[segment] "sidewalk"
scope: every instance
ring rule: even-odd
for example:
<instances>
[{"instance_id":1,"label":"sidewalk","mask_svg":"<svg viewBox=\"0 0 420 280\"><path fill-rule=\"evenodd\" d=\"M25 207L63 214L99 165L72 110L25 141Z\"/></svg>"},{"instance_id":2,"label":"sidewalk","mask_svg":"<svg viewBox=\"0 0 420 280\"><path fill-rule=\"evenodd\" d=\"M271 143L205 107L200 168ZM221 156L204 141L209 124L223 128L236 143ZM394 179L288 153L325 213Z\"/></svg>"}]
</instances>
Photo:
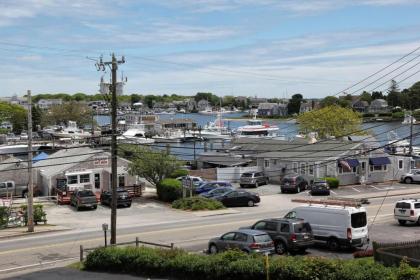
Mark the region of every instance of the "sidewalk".
<instances>
[{"instance_id":1,"label":"sidewalk","mask_svg":"<svg viewBox=\"0 0 420 280\"><path fill-rule=\"evenodd\" d=\"M47 233L63 231L69 230L71 229L62 226L48 225L37 225L34 232L27 232L27 227L21 227L11 228L1 229L0 232L0 240L3 239L13 238L18 237L31 235L43 233Z\"/></svg>"}]
</instances>

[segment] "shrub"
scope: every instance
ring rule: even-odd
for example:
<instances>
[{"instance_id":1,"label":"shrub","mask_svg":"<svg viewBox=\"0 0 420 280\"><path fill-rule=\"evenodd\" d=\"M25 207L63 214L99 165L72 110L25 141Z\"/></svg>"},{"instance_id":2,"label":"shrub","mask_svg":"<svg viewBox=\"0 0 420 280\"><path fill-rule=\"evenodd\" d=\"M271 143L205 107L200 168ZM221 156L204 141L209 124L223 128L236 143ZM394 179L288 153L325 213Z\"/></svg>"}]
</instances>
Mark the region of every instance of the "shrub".
<instances>
[{"instance_id":1,"label":"shrub","mask_svg":"<svg viewBox=\"0 0 420 280\"><path fill-rule=\"evenodd\" d=\"M325 179L328 184L330 188L338 188L339 184L339 180L337 178L331 177L326 177Z\"/></svg>"},{"instance_id":2,"label":"shrub","mask_svg":"<svg viewBox=\"0 0 420 280\"><path fill-rule=\"evenodd\" d=\"M176 209L189 210L195 211L198 210L216 210L225 208L223 204L220 202L216 200L206 198L198 196L194 197L190 197L176 200L172 203L172 207Z\"/></svg>"},{"instance_id":3,"label":"shrub","mask_svg":"<svg viewBox=\"0 0 420 280\"><path fill-rule=\"evenodd\" d=\"M364 113L363 116L365 118L373 117L376 116L372 113Z\"/></svg>"},{"instance_id":4,"label":"shrub","mask_svg":"<svg viewBox=\"0 0 420 280\"><path fill-rule=\"evenodd\" d=\"M190 173L187 172L189 171L185 169L179 169L175 170L175 171L171 173L169 177L172 178L176 178L184 176L186 176Z\"/></svg>"},{"instance_id":5,"label":"shrub","mask_svg":"<svg viewBox=\"0 0 420 280\"><path fill-rule=\"evenodd\" d=\"M41 204L35 204L33 209L34 219L34 223L37 224L40 222L42 222L46 221L46 213L43 209L43 205ZM27 224L28 221L27 205L23 205L21 208L24 213L25 224Z\"/></svg>"},{"instance_id":6,"label":"shrub","mask_svg":"<svg viewBox=\"0 0 420 280\"><path fill-rule=\"evenodd\" d=\"M182 197L182 183L179 181L175 179L165 179L158 183L157 188L157 193L159 200L166 202L173 202L173 201Z\"/></svg>"},{"instance_id":7,"label":"shrub","mask_svg":"<svg viewBox=\"0 0 420 280\"><path fill-rule=\"evenodd\" d=\"M6 227L8 223L8 208L6 207L0 206L0 228Z\"/></svg>"},{"instance_id":8,"label":"shrub","mask_svg":"<svg viewBox=\"0 0 420 280\"><path fill-rule=\"evenodd\" d=\"M386 113L379 113L378 116L383 117L388 117L392 116L392 113L390 112Z\"/></svg>"},{"instance_id":9,"label":"shrub","mask_svg":"<svg viewBox=\"0 0 420 280\"><path fill-rule=\"evenodd\" d=\"M198 279L203 280L218 279L237 280L266 279L266 270L264 256L254 254L248 255L239 251L228 251L220 254L207 256L192 254L177 249L173 250L159 249L142 247L138 248L128 247L124 248L108 247L95 250L88 254L84 265L87 270L123 273L146 277L159 277L175 279ZM386 267L375 262L371 259L345 260L329 259L317 257L302 257L286 256L284 257L269 257L269 275L271 280L286 280L290 279L299 280L313 279L324 280L340 280L367 279L377 280L390 279L420 279L420 269L412 268L403 262L399 267Z\"/></svg>"},{"instance_id":10,"label":"shrub","mask_svg":"<svg viewBox=\"0 0 420 280\"><path fill-rule=\"evenodd\" d=\"M404 116L404 112L395 112L393 113L392 114L392 118L396 119L400 119L404 118L405 114Z\"/></svg>"}]
</instances>

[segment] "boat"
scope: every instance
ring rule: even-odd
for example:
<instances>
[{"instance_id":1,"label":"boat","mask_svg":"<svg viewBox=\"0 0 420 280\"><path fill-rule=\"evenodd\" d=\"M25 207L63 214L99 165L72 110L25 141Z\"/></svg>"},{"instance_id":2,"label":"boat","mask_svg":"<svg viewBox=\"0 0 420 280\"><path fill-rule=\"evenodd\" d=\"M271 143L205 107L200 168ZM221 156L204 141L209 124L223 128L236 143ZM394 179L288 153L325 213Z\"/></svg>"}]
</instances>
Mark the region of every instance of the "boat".
<instances>
[{"instance_id":1,"label":"boat","mask_svg":"<svg viewBox=\"0 0 420 280\"><path fill-rule=\"evenodd\" d=\"M224 126L224 122L222 118L222 111L220 111L218 116L214 122L210 122L206 124L203 129L199 131L199 136L200 136L205 139L203 140L218 139L229 139L231 138L231 134L228 129L228 128Z\"/></svg>"},{"instance_id":2,"label":"boat","mask_svg":"<svg viewBox=\"0 0 420 280\"><path fill-rule=\"evenodd\" d=\"M63 128L62 127L52 132L52 135L57 138L70 138L75 139L88 138L93 136L90 132L84 130L77 127L77 123L74 121L69 121L67 126Z\"/></svg>"},{"instance_id":3,"label":"boat","mask_svg":"<svg viewBox=\"0 0 420 280\"><path fill-rule=\"evenodd\" d=\"M399 138L395 131L391 131L388 135L388 140L387 144L384 149L387 153L397 155L409 155L410 153L410 141L407 139L403 139ZM413 155L415 155L420 156L420 147L416 146L412 146L412 151Z\"/></svg>"},{"instance_id":4,"label":"boat","mask_svg":"<svg viewBox=\"0 0 420 280\"><path fill-rule=\"evenodd\" d=\"M260 120L256 118L256 114L255 113L253 119L251 119L247 121L247 125L238 127L235 131L235 136L238 137L246 137L259 138L257 137L273 138L278 137L279 127L274 125L271 125L267 123L263 123L263 120Z\"/></svg>"},{"instance_id":5,"label":"boat","mask_svg":"<svg viewBox=\"0 0 420 280\"><path fill-rule=\"evenodd\" d=\"M198 112L200 114L207 115L211 115L217 113L217 112L212 110L212 107L208 106L203 110Z\"/></svg>"},{"instance_id":6,"label":"boat","mask_svg":"<svg viewBox=\"0 0 420 280\"><path fill-rule=\"evenodd\" d=\"M156 115L173 115L177 113L174 111L162 111L160 112L155 112Z\"/></svg>"},{"instance_id":7,"label":"boat","mask_svg":"<svg viewBox=\"0 0 420 280\"><path fill-rule=\"evenodd\" d=\"M126 130L122 135L117 137L117 141L120 143L131 144L151 144L155 142L155 140L151 138L147 138L144 129L141 127L136 127L135 125Z\"/></svg>"},{"instance_id":8,"label":"boat","mask_svg":"<svg viewBox=\"0 0 420 280\"><path fill-rule=\"evenodd\" d=\"M408 114L405 114L404 121L403 119L402 124L417 124L417 123L416 119L412 116Z\"/></svg>"},{"instance_id":9,"label":"boat","mask_svg":"<svg viewBox=\"0 0 420 280\"><path fill-rule=\"evenodd\" d=\"M192 133L188 131L176 130L167 130L161 134L152 137L153 140L157 143L180 143L198 141L204 141L203 137L199 136L198 133Z\"/></svg>"}]
</instances>

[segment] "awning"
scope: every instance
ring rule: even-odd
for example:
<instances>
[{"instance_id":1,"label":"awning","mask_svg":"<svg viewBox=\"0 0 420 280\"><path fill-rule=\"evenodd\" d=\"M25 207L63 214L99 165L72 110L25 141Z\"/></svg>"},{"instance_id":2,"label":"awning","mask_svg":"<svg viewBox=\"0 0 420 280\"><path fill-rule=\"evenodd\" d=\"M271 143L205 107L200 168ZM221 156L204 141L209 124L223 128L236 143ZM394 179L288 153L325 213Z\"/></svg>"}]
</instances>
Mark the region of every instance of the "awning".
<instances>
[{"instance_id":1,"label":"awning","mask_svg":"<svg viewBox=\"0 0 420 280\"><path fill-rule=\"evenodd\" d=\"M356 167L360 164L358 160L356 159L340 159L342 160L338 160L338 165L339 167L343 167L344 162L346 162L347 163L349 167L354 168L352 167Z\"/></svg>"},{"instance_id":2,"label":"awning","mask_svg":"<svg viewBox=\"0 0 420 280\"><path fill-rule=\"evenodd\" d=\"M370 158L369 160L369 164L372 165L376 166L381 165L391 164L390 159L387 157L379 157L375 158Z\"/></svg>"}]
</instances>

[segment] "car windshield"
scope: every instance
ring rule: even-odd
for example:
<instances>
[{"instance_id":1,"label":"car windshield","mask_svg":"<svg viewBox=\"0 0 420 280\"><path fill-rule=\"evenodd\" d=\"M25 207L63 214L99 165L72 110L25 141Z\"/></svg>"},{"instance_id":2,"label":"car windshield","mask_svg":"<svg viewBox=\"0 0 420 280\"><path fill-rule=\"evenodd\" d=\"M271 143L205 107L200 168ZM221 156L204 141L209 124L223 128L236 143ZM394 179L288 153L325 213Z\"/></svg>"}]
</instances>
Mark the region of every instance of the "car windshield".
<instances>
[{"instance_id":1,"label":"car windshield","mask_svg":"<svg viewBox=\"0 0 420 280\"><path fill-rule=\"evenodd\" d=\"M251 173L244 173L243 172L242 177L251 177L254 175Z\"/></svg>"},{"instance_id":2,"label":"car windshield","mask_svg":"<svg viewBox=\"0 0 420 280\"><path fill-rule=\"evenodd\" d=\"M254 235L253 238L255 243L261 243L268 242L272 241L269 235L265 234L261 234L259 235Z\"/></svg>"},{"instance_id":3,"label":"car windshield","mask_svg":"<svg viewBox=\"0 0 420 280\"><path fill-rule=\"evenodd\" d=\"M80 197L94 196L94 193L92 191L88 190L83 190L85 191L80 191L79 194Z\"/></svg>"},{"instance_id":4,"label":"car windshield","mask_svg":"<svg viewBox=\"0 0 420 280\"><path fill-rule=\"evenodd\" d=\"M309 223L297 223L299 224L294 224L294 232L297 233L311 233L311 228Z\"/></svg>"},{"instance_id":5,"label":"car windshield","mask_svg":"<svg viewBox=\"0 0 420 280\"><path fill-rule=\"evenodd\" d=\"M355 213L351 215L351 224L353 228L357 228L364 227L367 225L367 221L366 212L358 212L360 213Z\"/></svg>"},{"instance_id":6,"label":"car windshield","mask_svg":"<svg viewBox=\"0 0 420 280\"><path fill-rule=\"evenodd\" d=\"M405 209L409 209L411 208L411 204L406 202L398 202L395 207L398 208Z\"/></svg>"}]
</instances>

